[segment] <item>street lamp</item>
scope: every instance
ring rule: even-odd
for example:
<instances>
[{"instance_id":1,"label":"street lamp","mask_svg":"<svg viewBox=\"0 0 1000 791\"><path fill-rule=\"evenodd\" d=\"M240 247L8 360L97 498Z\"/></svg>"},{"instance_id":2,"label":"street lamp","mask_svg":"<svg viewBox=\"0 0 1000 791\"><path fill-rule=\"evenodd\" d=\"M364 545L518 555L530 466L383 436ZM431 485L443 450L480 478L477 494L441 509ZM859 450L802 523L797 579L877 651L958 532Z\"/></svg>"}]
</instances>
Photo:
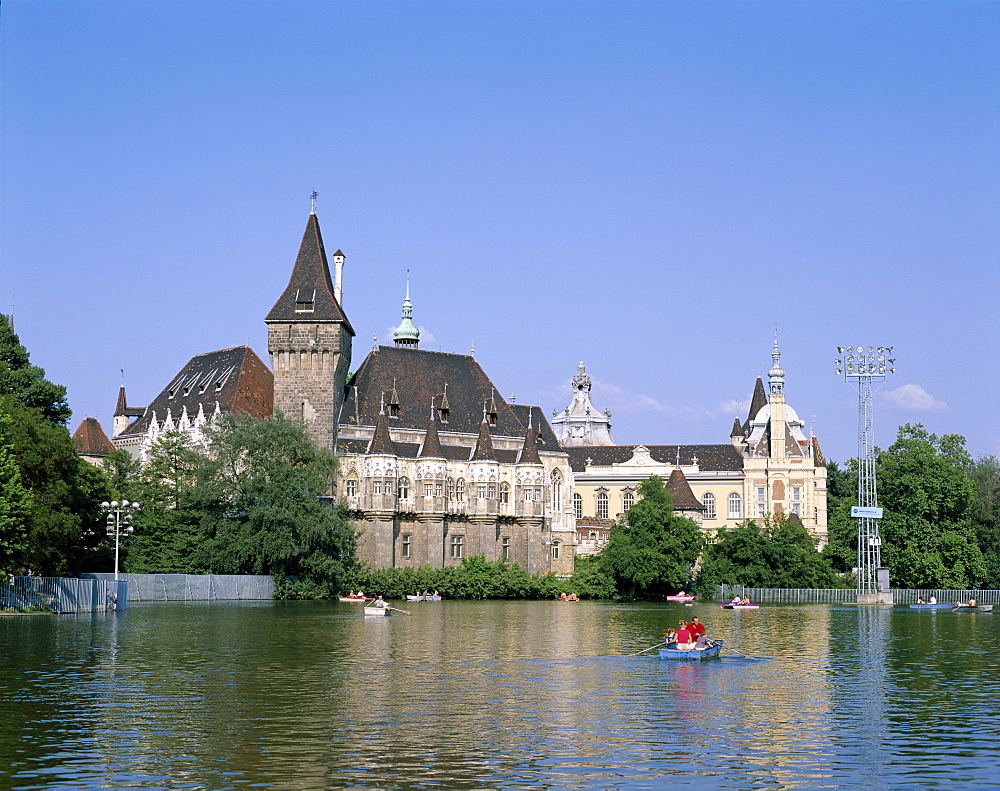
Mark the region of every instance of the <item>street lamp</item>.
<instances>
[{"instance_id":1,"label":"street lamp","mask_svg":"<svg viewBox=\"0 0 1000 791\"><path fill-rule=\"evenodd\" d=\"M839 355L835 362L835 373L856 386L859 396L858 447L858 493L857 506L852 509L852 516L858 518L858 543L857 554L858 568L857 591L859 602L881 603L881 592L878 577L881 566L881 541L878 531L878 521L882 515L882 509L878 508L875 465L874 438L872 424L872 383L884 384L888 374L895 373L895 358L891 357L893 346L837 346Z\"/></svg>"},{"instance_id":2,"label":"street lamp","mask_svg":"<svg viewBox=\"0 0 1000 791\"><path fill-rule=\"evenodd\" d=\"M134 513L140 510L140 503L125 500L121 501L101 502L101 509L107 516L107 535L115 537L115 580L119 580L119 550L121 538L132 534L135 528L132 523Z\"/></svg>"}]
</instances>

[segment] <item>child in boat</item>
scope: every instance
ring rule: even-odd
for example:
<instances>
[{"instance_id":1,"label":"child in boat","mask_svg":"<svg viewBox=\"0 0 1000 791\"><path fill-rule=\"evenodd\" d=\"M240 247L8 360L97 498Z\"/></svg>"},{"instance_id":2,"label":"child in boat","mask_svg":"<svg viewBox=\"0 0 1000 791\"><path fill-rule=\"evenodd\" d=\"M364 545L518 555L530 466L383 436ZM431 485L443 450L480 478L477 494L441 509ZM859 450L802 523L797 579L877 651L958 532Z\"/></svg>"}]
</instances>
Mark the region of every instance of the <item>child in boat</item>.
<instances>
[{"instance_id":1,"label":"child in boat","mask_svg":"<svg viewBox=\"0 0 1000 791\"><path fill-rule=\"evenodd\" d=\"M695 650L705 650L713 645L712 641L705 637L704 634L700 634L695 642Z\"/></svg>"},{"instance_id":2,"label":"child in boat","mask_svg":"<svg viewBox=\"0 0 1000 791\"><path fill-rule=\"evenodd\" d=\"M668 648L673 644L676 643L676 630L670 627L665 634L664 642Z\"/></svg>"}]
</instances>

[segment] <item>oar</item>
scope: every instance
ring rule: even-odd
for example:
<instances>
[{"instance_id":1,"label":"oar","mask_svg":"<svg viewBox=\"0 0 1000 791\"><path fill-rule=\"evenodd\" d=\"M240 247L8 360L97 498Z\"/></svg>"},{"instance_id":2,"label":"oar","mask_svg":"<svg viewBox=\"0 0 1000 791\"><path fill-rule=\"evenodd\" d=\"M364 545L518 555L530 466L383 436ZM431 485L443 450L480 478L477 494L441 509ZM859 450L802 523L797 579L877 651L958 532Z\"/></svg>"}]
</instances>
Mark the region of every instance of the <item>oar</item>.
<instances>
[{"instance_id":1,"label":"oar","mask_svg":"<svg viewBox=\"0 0 1000 791\"><path fill-rule=\"evenodd\" d=\"M723 648L729 650L733 651L748 659L754 659L754 657L746 654L724 643L723 644Z\"/></svg>"},{"instance_id":2,"label":"oar","mask_svg":"<svg viewBox=\"0 0 1000 791\"><path fill-rule=\"evenodd\" d=\"M390 607L385 608L387 609L396 611L401 612L407 615L411 615L412 614L408 611L403 610L398 608Z\"/></svg>"},{"instance_id":3,"label":"oar","mask_svg":"<svg viewBox=\"0 0 1000 791\"><path fill-rule=\"evenodd\" d=\"M628 655L629 656L636 656L642 654L659 647L660 647L666 644L662 642L655 645L649 647L638 652Z\"/></svg>"}]
</instances>

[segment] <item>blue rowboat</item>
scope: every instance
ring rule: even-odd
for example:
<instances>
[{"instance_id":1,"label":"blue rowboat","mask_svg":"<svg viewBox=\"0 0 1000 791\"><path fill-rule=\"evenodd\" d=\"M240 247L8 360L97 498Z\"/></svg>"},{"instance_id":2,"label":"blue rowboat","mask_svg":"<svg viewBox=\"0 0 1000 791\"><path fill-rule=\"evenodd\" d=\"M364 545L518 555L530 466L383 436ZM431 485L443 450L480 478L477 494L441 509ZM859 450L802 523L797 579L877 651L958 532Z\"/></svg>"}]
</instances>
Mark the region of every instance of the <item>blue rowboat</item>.
<instances>
[{"instance_id":1,"label":"blue rowboat","mask_svg":"<svg viewBox=\"0 0 1000 791\"><path fill-rule=\"evenodd\" d=\"M717 640L711 647L701 650L697 649L685 650L681 650L671 649L670 646L676 646L676 643L671 643L666 647L659 650L660 659L679 661L699 661L719 656L723 646L723 641Z\"/></svg>"},{"instance_id":2,"label":"blue rowboat","mask_svg":"<svg viewBox=\"0 0 1000 791\"><path fill-rule=\"evenodd\" d=\"M925 603L923 604L912 604L908 606L912 609L923 610L930 610L953 609L955 605L952 603Z\"/></svg>"}]
</instances>

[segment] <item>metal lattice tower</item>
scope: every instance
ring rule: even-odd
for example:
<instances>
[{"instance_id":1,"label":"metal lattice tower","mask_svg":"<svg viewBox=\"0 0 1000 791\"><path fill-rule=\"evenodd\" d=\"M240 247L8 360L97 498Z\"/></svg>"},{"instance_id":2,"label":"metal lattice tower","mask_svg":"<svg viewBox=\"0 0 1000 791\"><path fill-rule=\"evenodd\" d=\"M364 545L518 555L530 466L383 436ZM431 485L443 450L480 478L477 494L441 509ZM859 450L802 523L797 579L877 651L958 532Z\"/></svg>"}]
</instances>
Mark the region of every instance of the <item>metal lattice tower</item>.
<instances>
[{"instance_id":1,"label":"metal lattice tower","mask_svg":"<svg viewBox=\"0 0 1000 791\"><path fill-rule=\"evenodd\" d=\"M855 385L859 396L858 441L858 507L869 511L878 507L876 478L872 404L873 384L883 384L888 374L895 372L895 359L888 357L894 347L849 346L836 348L841 356L835 360L837 376L843 375L847 382ZM857 553L857 594L859 598L863 596L876 596L879 592L878 571L881 566L881 540L879 536L878 518L862 515L857 517L858 540Z\"/></svg>"}]
</instances>

